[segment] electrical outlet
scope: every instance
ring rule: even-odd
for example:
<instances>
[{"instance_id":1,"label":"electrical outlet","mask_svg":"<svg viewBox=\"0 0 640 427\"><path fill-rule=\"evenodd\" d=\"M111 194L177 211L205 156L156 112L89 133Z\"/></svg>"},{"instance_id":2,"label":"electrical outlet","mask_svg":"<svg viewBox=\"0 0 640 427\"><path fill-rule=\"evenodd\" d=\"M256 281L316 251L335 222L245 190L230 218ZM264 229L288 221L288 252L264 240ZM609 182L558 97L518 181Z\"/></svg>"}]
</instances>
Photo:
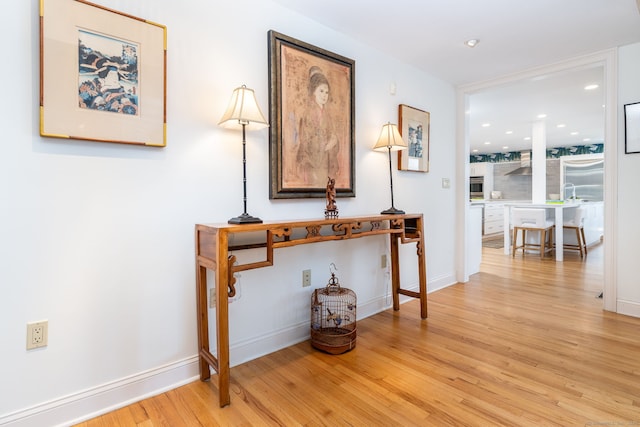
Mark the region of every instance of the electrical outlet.
<instances>
[{"instance_id":1,"label":"electrical outlet","mask_svg":"<svg viewBox=\"0 0 640 427\"><path fill-rule=\"evenodd\" d=\"M311 270L304 270L302 273L302 285L303 287L307 287L311 285Z\"/></svg>"},{"instance_id":2,"label":"electrical outlet","mask_svg":"<svg viewBox=\"0 0 640 427\"><path fill-rule=\"evenodd\" d=\"M209 308L216 308L216 289L217 288L213 287L211 289L210 287L209 302Z\"/></svg>"},{"instance_id":3,"label":"electrical outlet","mask_svg":"<svg viewBox=\"0 0 640 427\"><path fill-rule=\"evenodd\" d=\"M386 268L387 266L387 258L386 254L382 254L384 255L381 255L380 264L380 268Z\"/></svg>"},{"instance_id":4,"label":"electrical outlet","mask_svg":"<svg viewBox=\"0 0 640 427\"><path fill-rule=\"evenodd\" d=\"M27 350L43 347L48 345L48 321L44 320L46 321L35 322L27 324Z\"/></svg>"}]
</instances>

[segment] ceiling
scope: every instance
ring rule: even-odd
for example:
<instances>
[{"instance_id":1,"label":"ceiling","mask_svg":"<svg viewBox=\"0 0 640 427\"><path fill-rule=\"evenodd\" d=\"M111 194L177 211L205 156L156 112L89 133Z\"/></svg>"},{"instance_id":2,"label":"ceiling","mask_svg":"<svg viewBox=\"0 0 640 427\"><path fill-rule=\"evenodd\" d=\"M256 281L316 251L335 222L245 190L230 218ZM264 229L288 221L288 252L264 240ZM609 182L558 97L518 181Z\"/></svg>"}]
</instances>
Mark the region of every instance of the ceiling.
<instances>
[{"instance_id":1,"label":"ceiling","mask_svg":"<svg viewBox=\"0 0 640 427\"><path fill-rule=\"evenodd\" d=\"M469 95L468 124L471 154L508 152L530 149L533 123L542 121L545 125L546 133L546 144L548 148L591 144L604 142L605 111L604 70L602 65L551 74L496 87Z\"/></svg>"},{"instance_id":2,"label":"ceiling","mask_svg":"<svg viewBox=\"0 0 640 427\"><path fill-rule=\"evenodd\" d=\"M541 0L531 1L495 0L381 0L273 0L316 21L397 58L453 85L460 85L494 79L525 70L640 41L640 0ZM530 136L532 123L539 114L546 114L547 146L561 146L602 142L604 131L604 92L602 67L559 74L489 90L471 96L469 116L470 146L482 153L506 151L518 151L531 145L523 138ZM464 41L477 38L480 42L473 48L466 47ZM586 84L599 84L598 90L584 91ZM565 124L565 128L557 128L557 124ZM480 127L484 123L490 123L489 127Z\"/></svg>"}]
</instances>

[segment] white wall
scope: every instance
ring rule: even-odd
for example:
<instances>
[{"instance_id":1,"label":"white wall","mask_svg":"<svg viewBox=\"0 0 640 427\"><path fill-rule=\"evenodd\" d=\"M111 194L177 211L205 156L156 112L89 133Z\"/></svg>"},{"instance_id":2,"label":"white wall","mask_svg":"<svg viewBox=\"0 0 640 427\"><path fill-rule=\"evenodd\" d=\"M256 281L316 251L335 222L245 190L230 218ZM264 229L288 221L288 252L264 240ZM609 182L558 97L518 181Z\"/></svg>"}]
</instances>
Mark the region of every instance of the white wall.
<instances>
[{"instance_id":1,"label":"white wall","mask_svg":"<svg viewBox=\"0 0 640 427\"><path fill-rule=\"evenodd\" d=\"M619 183L617 220L618 238L616 266L618 283L617 292L617 311L621 313L640 317L640 283L637 265L638 243L640 239L640 224L638 218L640 210L640 199L636 184L640 181L640 154L624 154L625 149L624 118L624 104L640 102L640 43L620 47L618 53L619 63L618 98L619 102L618 162L617 178Z\"/></svg>"},{"instance_id":2,"label":"white wall","mask_svg":"<svg viewBox=\"0 0 640 427\"><path fill-rule=\"evenodd\" d=\"M4 66L0 70L4 102L0 103L0 117L3 133L0 161L0 275L0 336L2 357L0 367L0 425L49 425L87 416L192 379L197 375L193 228L197 222L224 222L242 210L241 134L216 127L233 89L242 83L254 88L265 114L268 110L267 30L275 30L356 60L356 199L337 199L341 216L376 213L389 206L387 157L371 150L383 123L397 120L397 104L404 103L431 112L431 171L426 174L394 171L395 205L408 211L425 213L427 270L430 291L454 282L455 115L454 88L367 46L265 0L239 0L234 2L147 0L100 0L105 6L168 26L168 147L160 149L39 137L38 128L38 0L10 2L0 16L0 36L12 43L3 43ZM379 258L388 248L383 237L303 246L275 253L275 267L241 273L240 298L231 305L231 357L233 365L304 338L307 332L309 288L301 289L301 270L311 268L313 287L325 286L330 262L336 262L341 283L357 292L365 315L389 305L389 276L379 268ZM249 212L266 220L322 217L323 199L270 201L268 195L268 130L248 134L248 186ZM35 351L25 351L27 321L49 320L49 346ZM406 262L405 287L418 285L414 262ZM451 189L441 189L441 178L451 178ZM389 95L389 84L397 84L397 95ZM416 248L404 248L411 261Z\"/></svg>"}]
</instances>

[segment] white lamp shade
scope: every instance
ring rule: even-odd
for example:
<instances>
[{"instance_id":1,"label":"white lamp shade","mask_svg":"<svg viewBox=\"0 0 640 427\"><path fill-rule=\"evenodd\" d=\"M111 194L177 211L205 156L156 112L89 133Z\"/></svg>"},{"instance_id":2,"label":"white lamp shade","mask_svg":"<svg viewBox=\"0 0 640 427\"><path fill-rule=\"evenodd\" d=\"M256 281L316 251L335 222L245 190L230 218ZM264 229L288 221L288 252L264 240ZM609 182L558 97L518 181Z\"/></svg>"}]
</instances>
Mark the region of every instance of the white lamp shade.
<instances>
[{"instance_id":1,"label":"white lamp shade","mask_svg":"<svg viewBox=\"0 0 640 427\"><path fill-rule=\"evenodd\" d=\"M230 101L228 107L219 123L220 126L227 127L233 127L245 124L249 128L257 129L269 126L262 113L257 103L255 96L254 91L244 85L234 90Z\"/></svg>"},{"instance_id":2,"label":"white lamp shade","mask_svg":"<svg viewBox=\"0 0 640 427\"><path fill-rule=\"evenodd\" d=\"M396 124L386 123L383 127L377 142L373 149L376 150L386 150L397 151L407 149L408 147L404 140L402 138Z\"/></svg>"}]
</instances>

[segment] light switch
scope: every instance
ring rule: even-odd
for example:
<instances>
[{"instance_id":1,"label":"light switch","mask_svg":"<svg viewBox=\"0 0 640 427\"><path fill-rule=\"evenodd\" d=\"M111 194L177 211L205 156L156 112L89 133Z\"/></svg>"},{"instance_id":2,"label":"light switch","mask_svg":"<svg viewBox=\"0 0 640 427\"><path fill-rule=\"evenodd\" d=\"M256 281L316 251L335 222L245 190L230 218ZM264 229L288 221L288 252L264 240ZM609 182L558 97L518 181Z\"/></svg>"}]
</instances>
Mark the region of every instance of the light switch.
<instances>
[{"instance_id":1,"label":"light switch","mask_svg":"<svg viewBox=\"0 0 640 427\"><path fill-rule=\"evenodd\" d=\"M447 189L450 188L450 179L448 178L442 178L442 187L443 189Z\"/></svg>"}]
</instances>

